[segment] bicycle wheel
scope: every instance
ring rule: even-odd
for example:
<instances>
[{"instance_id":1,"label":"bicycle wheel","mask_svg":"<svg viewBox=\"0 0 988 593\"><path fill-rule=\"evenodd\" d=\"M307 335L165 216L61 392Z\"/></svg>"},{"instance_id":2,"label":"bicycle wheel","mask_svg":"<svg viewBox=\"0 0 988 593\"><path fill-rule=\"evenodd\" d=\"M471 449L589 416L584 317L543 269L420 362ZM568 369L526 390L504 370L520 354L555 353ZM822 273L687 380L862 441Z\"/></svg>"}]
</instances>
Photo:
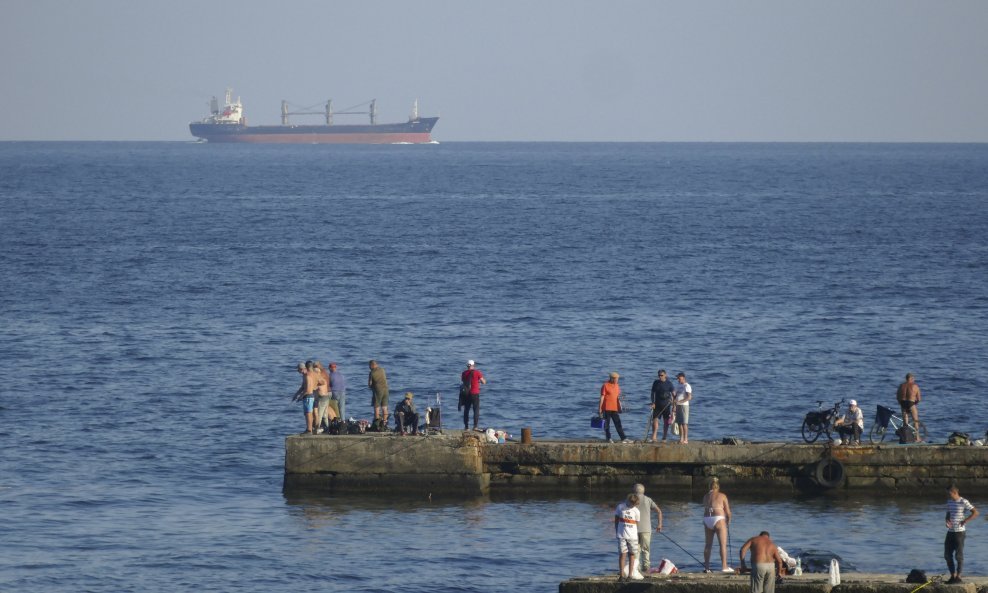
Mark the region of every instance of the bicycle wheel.
<instances>
[{"instance_id":1,"label":"bicycle wheel","mask_svg":"<svg viewBox=\"0 0 988 593\"><path fill-rule=\"evenodd\" d=\"M876 424L873 424L872 428L869 434L869 440L871 444L879 443L884 441L888 432L887 428Z\"/></svg>"},{"instance_id":2,"label":"bicycle wheel","mask_svg":"<svg viewBox=\"0 0 988 593\"><path fill-rule=\"evenodd\" d=\"M821 431L821 427L815 423L810 423L805 419L804 419L801 430L803 440L808 443L813 443L819 438Z\"/></svg>"}]
</instances>

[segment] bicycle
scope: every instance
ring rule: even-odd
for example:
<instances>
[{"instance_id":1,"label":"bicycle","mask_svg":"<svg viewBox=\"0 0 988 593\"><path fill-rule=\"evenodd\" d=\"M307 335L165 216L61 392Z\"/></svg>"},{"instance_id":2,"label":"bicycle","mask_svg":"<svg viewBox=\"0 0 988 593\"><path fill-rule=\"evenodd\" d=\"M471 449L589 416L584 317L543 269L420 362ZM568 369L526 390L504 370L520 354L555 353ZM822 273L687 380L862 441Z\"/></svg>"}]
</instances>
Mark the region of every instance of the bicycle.
<instances>
[{"instance_id":1,"label":"bicycle","mask_svg":"<svg viewBox=\"0 0 988 593\"><path fill-rule=\"evenodd\" d=\"M918 431L919 441L927 441L927 430L925 425L917 420L917 429L908 423L904 422L902 418L896 415L894 410L878 404L875 419L869 435L869 441L873 444L883 442L889 434L894 435L903 442L911 442L916 441L916 435Z\"/></svg>"},{"instance_id":2,"label":"bicycle","mask_svg":"<svg viewBox=\"0 0 988 593\"><path fill-rule=\"evenodd\" d=\"M823 408L823 400L818 400L818 409L808 412L805 416L802 424L801 431L802 437L805 442L810 443L817 441L822 434L826 434L828 440L832 440L832 436L836 429L834 425L836 421L840 416L840 408L845 400L843 399L834 404L832 408L828 409Z\"/></svg>"}]
</instances>

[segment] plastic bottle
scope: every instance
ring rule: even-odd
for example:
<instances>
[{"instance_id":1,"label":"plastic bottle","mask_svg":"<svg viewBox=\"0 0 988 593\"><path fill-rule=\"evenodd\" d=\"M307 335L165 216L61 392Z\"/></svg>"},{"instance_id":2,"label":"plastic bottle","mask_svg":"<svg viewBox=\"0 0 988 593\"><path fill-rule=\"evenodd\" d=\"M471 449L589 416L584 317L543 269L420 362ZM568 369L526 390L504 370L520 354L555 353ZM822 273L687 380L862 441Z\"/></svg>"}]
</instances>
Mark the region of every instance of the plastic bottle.
<instances>
[{"instance_id":1,"label":"plastic bottle","mask_svg":"<svg viewBox=\"0 0 988 593\"><path fill-rule=\"evenodd\" d=\"M796 566L794 571L794 575L798 576L802 575L801 558L797 557Z\"/></svg>"}]
</instances>

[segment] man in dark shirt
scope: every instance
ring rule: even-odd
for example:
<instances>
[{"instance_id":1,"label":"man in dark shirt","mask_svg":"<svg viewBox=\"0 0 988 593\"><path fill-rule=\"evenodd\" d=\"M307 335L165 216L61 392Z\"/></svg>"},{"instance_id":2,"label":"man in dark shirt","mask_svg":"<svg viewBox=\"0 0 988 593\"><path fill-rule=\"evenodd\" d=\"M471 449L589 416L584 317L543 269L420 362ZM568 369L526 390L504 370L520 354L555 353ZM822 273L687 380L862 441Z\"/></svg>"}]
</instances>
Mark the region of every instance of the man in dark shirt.
<instances>
[{"instance_id":1,"label":"man in dark shirt","mask_svg":"<svg viewBox=\"0 0 988 593\"><path fill-rule=\"evenodd\" d=\"M395 407L394 414L399 435L403 436L409 429L412 435L418 435L419 416L416 411L413 401L413 392L406 392L403 400Z\"/></svg>"},{"instance_id":2,"label":"man in dark shirt","mask_svg":"<svg viewBox=\"0 0 988 593\"><path fill-rule=\"evenodd\" d=\"M668 378L665 370L658 370L658 379L653 382L650 395L651 401L650 407L652 411L652 431L650 442L656 442L659 419L662 418L663 424L663 432L662 441L666 441L669 427L675 416L675 406L674 385Z\"/></svg>"}]
</instances>

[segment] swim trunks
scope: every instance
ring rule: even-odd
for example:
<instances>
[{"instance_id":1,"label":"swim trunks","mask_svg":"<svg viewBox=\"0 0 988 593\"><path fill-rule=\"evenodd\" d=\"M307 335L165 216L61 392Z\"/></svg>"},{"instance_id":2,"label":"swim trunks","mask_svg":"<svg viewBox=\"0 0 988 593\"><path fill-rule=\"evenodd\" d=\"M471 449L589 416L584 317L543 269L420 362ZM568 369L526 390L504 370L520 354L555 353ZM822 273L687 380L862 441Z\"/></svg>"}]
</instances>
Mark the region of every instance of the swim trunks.
<instances>
[{"instance_id":1,"label":"swim trunks","mask_svg":"<svg viewBox=\"0 0 988 593\"><path fill-rule=\"evenodd\" d=\"M704 525L709 529L714 530L718 521L726 519L724 516L708 516L703 518Z\"/></svg>"},{"instance_id":2,"label":"swim trunks","mask_svg":"<svg viewBox=\"0 0 988 593\"><path fill-rule=\"evenodd\" d=\"M902 410L908 410L914 406L915 406L917 402L913 401L900 401L900 406Z\"/></svg>"},{"instance_id":3,"label":"swim trunks","mask_svg":"<svg viewBox=\"0 0 988 593\"><path fill-rule=\"evenodd\" d=\"M310 395L303 398L303 409L304 413L308 414L313 412L314 408L315 401L315 397Z\"/></svg>"}]
</instances>

